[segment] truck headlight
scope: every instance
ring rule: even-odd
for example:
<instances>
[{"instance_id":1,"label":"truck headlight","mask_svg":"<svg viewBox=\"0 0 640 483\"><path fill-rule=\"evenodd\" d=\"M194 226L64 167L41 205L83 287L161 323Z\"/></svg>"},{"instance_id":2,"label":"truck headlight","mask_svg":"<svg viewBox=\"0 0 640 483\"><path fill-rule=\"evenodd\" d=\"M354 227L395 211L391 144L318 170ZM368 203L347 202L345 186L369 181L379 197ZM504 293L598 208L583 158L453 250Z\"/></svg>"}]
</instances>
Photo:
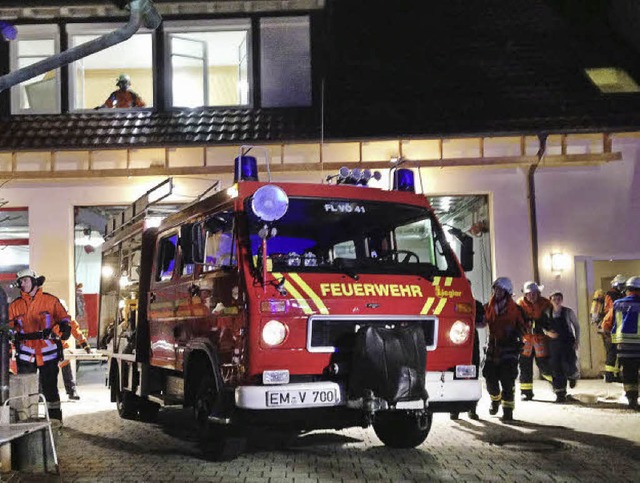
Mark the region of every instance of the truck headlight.
<instances>
[{"instance_id":1,"label":"truck headlight","mask_svg":"<svg viewBox=\"0 0 640 483\"><path fill-rule=\"evenodd\" d=\"M451 327L449 333L449 337L452 342L457 345L464 344L469 338L471 328L469 324L459 320L457 320Z\"/></svg>"},{"instance_id":2,"label":"truck headlight","mask_svg":"<svg viewBox=\"0 0 640 483\"><path fill-rule=\"evenodd\" d=\"M281 322L277 320L271 320L265 324L262 330L262 339L267 345L271 346L275 346L281 344L285 339L287 335L287 329L286 325Z\"/></svg>"}]
</instances>

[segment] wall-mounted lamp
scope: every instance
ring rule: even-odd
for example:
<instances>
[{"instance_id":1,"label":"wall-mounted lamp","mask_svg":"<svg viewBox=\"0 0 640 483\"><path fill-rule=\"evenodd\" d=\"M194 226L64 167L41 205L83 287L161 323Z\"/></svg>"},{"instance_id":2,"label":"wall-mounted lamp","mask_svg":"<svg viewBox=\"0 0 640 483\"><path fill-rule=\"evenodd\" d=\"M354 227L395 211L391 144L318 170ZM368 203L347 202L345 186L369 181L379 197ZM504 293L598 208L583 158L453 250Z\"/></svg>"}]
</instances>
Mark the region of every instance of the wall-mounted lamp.
<instances>
[{"instance_id":1,"label":"wall-mounted lamp","mask_svg":"<svg viewBox=\"0 0 640 483\"><path fill-rule=\"evenodd\" d=\"M560 252L555 253L551 253L551 271L553 272L560 273L564 271L569 268L570 262L569 256L567 254Z\"/></svg>"}]
</instances>

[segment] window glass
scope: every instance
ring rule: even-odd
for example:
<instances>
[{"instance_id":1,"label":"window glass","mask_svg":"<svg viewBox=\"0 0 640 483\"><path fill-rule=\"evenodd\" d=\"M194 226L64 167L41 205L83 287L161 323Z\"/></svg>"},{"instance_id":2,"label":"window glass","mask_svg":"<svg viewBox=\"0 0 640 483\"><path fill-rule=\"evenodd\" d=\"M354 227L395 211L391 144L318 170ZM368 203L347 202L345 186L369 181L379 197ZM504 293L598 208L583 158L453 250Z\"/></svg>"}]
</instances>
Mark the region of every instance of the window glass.
<instances>
[{"instance_id":1,"label":"window glass","mask_svg":"<svg viewBox=\"0 0 640 483\"><path fill-rule=\"evenodd\" d=\"M411 274L427 277L438 275L459 276L455 257L444 234L431 211L423 207L362 200L351 201L315 198L289 198L288 212L272 225L276 235L267 239L268 265L276 272L299 271L353 273ZM264 225L247 206L251 252L256 267L262 262L262 240L258 234Z\"/></svg>"},{"instance_id":2,"label":"window glass","mask_svg":"<svg viewBox=\"0 0 640 483\"><path fill-rule=\"evenodd\" d=\"M233 217L231 212L225 212L213 216L205 221L205 256L204 271L210 271L218 269L224 266L236 266L236 259L234 247L233 226Z\"/></svg>"},{"instance_id":3,"label":"window glass","mask_svg":"<svg viewBox=\"0 0 640 483\"><path fill-rule=\"evenodd\" d=\"M156 281L163 281L171 279L174 271L176 260L178 240L178 235L176 234L161 238L158 253L157 268Z\"/></svg>"},{"instance_id":4,"label":"window glass","mask_svg":"<svg viewBox=\"0 0 640 483\"><path fill-rule=\"evenodd\" d=\"M59 77L59 70L55 69L27 80L11 88L11 96L12 114L37 114L56 113L60 112ZM12 71L37 63L50 57L58 52L58 33L57 26L50 25L30 26L18 26L18 39L11 43L11 67Z\"/></svg>"},{"instance_id":5,"label":"window glass","mask_svg":"<svg viewBox=\"0 0 640 483\"><path fill-rule=\"evenodd\" d=\"M248 43L249 29L248 25L228 26L221 25L214 30L193 32L185 28L169 34L169 48L171 61L173 105L177 107L228 106L247 105L249 97L248 66Z\"/></svg>"},{"instance_id":6,"label":"window glass","mask_svg":"<svg viewBox=\"0 0 640 483\"><path fill-rule=\"evenodd\" d=\"M16 273L29 267L29 231L28 212L27 208L5 208L0 210L0 285L4 288L10 301L19 296L19 288L15 286L15 277Z\"/></svg>"},{"instance_id":7,"label":"window glass","mask_svg":"<svg viewBox=\"0 0 640 483\"><path fill-rule=\"evenodd\" d=\"M138 100L148 107L153 106L153 63L152 35L148 33L137 33L125 41L81 59L71 64L69 70L72 93L70 97L73 109L91 109L103 105L119 89L116 83L121 75L128 75L131 83L129 89L135 94L118 97L119 102L110 102L109 107L127 108L140 107ZM96 39L117 27L111 27L103 31L91 26L70 27L69 43L72 48Z\"/></svg>"},{"instance_id":8,"label":"window glass","mask_svg":"<svg viewBox=\"0 0 640 483\"><path fill-rule=\"evenodd\" d=\"M311 63L309 17L267 18L260 20L260 43L261 97L262 107L307 106L311 106Z\"/></svg>"}]
</instances>

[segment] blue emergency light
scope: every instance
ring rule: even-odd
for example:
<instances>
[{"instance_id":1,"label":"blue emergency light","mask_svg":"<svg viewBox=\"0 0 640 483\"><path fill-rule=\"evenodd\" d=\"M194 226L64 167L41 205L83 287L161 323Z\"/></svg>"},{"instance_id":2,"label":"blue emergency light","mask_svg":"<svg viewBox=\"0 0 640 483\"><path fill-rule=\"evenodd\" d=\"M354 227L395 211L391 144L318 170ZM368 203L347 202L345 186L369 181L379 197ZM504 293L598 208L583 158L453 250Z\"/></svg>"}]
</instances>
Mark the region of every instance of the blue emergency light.
<instances>
[{"instance_id":1,"label":"blue emergency light","mask_svg":"<svg viewBox=\"0 0 640 483\"><path fill-rule=\"evenodd\" d=\"M404 168L399 168L394 171L393 184L393 190L402 191L415 192L414 174L412 170Z\"/></svg>"},{"instance_id":2,"label":"blue emergency light","mask_svg":"<svg viewBox=\"0 0 640 483\"><path fill-rule=\"evenodd\" d=\"M235 158L234 167L234 182L243 181L259 181L258 176L257 161L255 157L251 156L239 156Z\"/></svg>"}]
</instances>

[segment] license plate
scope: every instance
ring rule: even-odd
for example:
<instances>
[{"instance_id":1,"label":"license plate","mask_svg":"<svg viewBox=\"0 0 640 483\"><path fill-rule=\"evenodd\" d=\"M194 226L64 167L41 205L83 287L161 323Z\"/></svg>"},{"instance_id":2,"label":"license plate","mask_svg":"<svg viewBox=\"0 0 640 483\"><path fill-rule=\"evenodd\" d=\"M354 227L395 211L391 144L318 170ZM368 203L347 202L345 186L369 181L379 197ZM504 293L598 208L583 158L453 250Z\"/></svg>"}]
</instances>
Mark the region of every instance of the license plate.
<instances>
[{"instance_id":1,"label":"license plate","mask_svg":"<svg viewBox=\"0 0 640 483\"><path fill-rule=\"evenodd\" d=\"M333 406L340 402L340 396L336 389L303 389L299 390L288 390L266 391L266 407L302 407L325 406Z\"/></svg>"}]
</instances>

